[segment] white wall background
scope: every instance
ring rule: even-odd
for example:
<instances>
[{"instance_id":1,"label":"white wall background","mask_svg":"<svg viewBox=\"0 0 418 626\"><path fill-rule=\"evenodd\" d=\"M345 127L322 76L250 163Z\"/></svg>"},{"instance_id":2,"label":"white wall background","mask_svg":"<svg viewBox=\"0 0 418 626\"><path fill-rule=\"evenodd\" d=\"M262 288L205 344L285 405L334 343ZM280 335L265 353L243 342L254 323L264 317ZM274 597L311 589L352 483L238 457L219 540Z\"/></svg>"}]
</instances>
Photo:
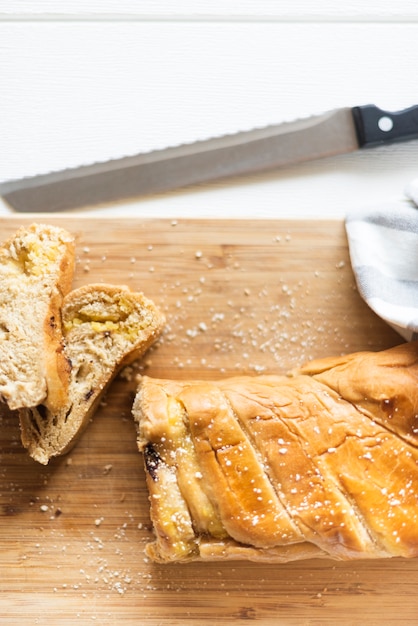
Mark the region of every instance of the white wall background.
<instances>
[{"instance_id":1,"label":"white wall background","mask_svg":"<svg viewBox=\"0 0 418 626\"><path fill-rule=\"evenodd\" d=\"M305 116L341 106L371 103L394 110L418 103L417 71L418 53L418 2L356 1L337 3L328 0L276 2L272 0L212 1L145 1L122 0L24 1L0 0L0 180L6 180L153 149ZM226 183L222 182L101 209L100 213L209 216L341 216L353 207L403 198L404 185L418 175L418 141L323 161ZM10 214L10 208L0 200L0 212Z\"/></svg>"}]
</instances>

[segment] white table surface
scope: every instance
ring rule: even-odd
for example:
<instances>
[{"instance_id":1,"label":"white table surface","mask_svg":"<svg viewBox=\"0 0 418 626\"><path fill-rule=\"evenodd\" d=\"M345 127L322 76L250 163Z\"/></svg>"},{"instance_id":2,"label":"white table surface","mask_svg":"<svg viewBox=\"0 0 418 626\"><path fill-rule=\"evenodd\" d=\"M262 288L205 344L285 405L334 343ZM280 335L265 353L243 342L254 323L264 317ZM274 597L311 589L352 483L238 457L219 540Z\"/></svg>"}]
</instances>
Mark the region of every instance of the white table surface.
<instances>
[{"instance_id":1,"label":"white table surface","mask_svg":"<svg viewBox=\"0 0 418 626\"><path fill-rule=\"evenodd\" d=\"M305 116L338 107L372 103L392 111L418 103L418 5L415 1L357 0L336 3L331 0L246 0L178 1L91 0L0 0L0 177L2 181L126 155ZM80 210L83 214L156 217L343 217L349 210L403 199L405 186L418 175L418 140L225 182L219 182L133 201ZM0 216L15 213L0 198Z\"/></svg>"}]
</instances>

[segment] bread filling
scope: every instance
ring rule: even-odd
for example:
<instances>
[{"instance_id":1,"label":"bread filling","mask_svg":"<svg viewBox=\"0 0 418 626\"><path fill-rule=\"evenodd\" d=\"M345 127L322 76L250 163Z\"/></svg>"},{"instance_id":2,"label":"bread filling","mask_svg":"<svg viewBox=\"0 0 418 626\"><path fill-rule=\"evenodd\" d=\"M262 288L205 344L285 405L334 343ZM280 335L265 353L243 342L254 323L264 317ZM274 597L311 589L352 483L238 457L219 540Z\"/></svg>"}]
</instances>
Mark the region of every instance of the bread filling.
<instances>
[{"instance_id":1,"label":"bread filling","mask_svg":"<svg viewBox=\"0 0 418 626\"><path fill-rule=\"evenodd\" d=\"M154 304L140 293L131 292L128 288L102 284L85 286L73 291L65 298L62 309L65 349L65 355L71 365L69 392L66 400L58 410L50 411L41 407L28 409L20 413L23 440L32 457L45 465L50 458L65 453L82 433L108 386L121 368L140 357L160 333L164 319Z\"/></svg>"}]
</instances>

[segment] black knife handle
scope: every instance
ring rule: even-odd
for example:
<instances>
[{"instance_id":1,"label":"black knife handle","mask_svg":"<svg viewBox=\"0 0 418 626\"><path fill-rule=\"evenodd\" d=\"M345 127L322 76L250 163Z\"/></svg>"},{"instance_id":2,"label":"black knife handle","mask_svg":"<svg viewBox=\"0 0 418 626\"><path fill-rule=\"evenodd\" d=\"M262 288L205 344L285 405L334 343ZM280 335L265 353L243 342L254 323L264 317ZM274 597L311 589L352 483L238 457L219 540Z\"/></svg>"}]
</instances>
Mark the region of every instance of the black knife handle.
<instances>
[{"instance_id":1,"label":"black knife handle","mask_svg":"<svg viewBox=\"0 0 418 626\"><path fill-rule=\"evenodd\" d=\"M374 105L355 106L352 110L353 117L360 147L370 147L382 144L405 141L418 138L418 106L414 106L397 112L388 112L378 108Z\"/></svg>"}]
</instances>

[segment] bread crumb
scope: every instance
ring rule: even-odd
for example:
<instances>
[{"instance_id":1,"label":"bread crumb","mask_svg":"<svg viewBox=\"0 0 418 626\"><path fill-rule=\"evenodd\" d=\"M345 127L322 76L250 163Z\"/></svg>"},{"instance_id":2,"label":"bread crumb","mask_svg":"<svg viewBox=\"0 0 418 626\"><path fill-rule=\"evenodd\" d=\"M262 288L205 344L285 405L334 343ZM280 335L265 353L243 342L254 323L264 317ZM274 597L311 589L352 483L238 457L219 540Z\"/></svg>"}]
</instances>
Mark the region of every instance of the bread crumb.
<instances>
[{"instance_id":1,"label":"bread crumb","mask_svg":"<svg viewBox=\"0 0 418 626\"><path fill-rule=\"evenodd\" d=\"M120 372L119 376L120 378L129 382L133 380L134 373L134 369L132 365L128 365Z\"/></svg>"}]
</instances>

